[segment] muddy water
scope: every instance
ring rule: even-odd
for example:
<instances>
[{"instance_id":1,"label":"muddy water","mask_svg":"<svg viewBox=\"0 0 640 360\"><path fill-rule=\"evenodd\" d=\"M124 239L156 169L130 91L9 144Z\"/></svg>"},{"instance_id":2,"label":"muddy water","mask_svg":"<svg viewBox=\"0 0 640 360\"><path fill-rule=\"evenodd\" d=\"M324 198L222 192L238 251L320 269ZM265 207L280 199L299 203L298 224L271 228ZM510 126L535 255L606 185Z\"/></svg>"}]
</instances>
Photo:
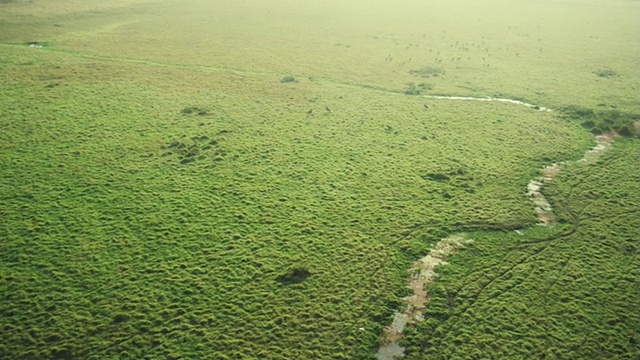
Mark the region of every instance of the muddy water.
<instances>
[{"instance_id":1,"label":"muddy water","mask_svg":"<svg viewBox=\"0 0 640 360\"><path fill-rule=\"evenodd\" d=\"M502 102L510 103L524 106L528 107L542 111L552 111L551 109L533 104L524 102L523 101L505 98L498 98L490 97L482 98L474 97L452 96L444 96L428 95L422 96L426 98L437 99L453 100L474 101Z\"/></svg>"},{"instance_id":2,"label":"muddy water","mask_svg":"<svg viewBox=\"0 0 640 360\"><path fill-rule=\"evenodd\" d=\"M381 345L376 355L378 360L390 360L404 356L404 349L398 343L406 326L419 322L423 320L423 310L427 304L429 296L426 289L436 278L435 266L447 265L446 258L457 249L474 240L465 238L464 235L453 235L441 240L431 249L427 255L414 263L409 271L411 275L407 285L413 290L413 294L402 299L406 305L404 312L395 312L393 321L385 328L381 337ZM527 193L530 197L541 225L549 225L553 223L554 217L552 207L542 193L543 186L551 181L569 162L563 162L544 167L540 170L541 176L530 181L527 187ZM578 162L594 163L611 145L616 135L615 133L596 136L596 146L586 151L583 157ZM507 102L532 108L542 111L553 111L550 109L517 100L498 98L482 98L447 96L425 96L425 98L473 101L488 101Z\"/></svg>"},{"instance_id":3,"label":"muddy water","mask_svg":"<svg viewBox=\"0 0 640 360\"><path fill-rule=\"evenodd\" d=\"M392 323L384 329L382 337L382 345L379 349L377 355L378 359L383 360L392 360L394 356L403 355L404 349L398 343L406 326L424 320L422 313L428 301L427 287L436 279L437 275L435 271L435 266L447 265L446 258L465 244L473 240L465 238L463 235L453 235L441 240L431 249L427 255L414 263L410 270L411 275L409 281L409 287L413 290L413 294L402 299L406 305L404 312L396 312Z\"/></svg>"},{"instance_id":4,"label":"muddy water","mask_svg":"<svg viewBox=\"0 0 640 360\"><path fill-rule=\"evenodd\" d=\"M553 209L548 201L542 193L543 186L552 181L555 176L569 163L567 162L553 164L545 167L540 170L541 176L530 181L527 186L527 194L531 199L540 225L549 225L553 223L554 219ZM576 162L594 163L602 153L609 149L616 135L613 133L596 136L596 146L586 151L583 157Z\"/></svg>"}]
</instances>

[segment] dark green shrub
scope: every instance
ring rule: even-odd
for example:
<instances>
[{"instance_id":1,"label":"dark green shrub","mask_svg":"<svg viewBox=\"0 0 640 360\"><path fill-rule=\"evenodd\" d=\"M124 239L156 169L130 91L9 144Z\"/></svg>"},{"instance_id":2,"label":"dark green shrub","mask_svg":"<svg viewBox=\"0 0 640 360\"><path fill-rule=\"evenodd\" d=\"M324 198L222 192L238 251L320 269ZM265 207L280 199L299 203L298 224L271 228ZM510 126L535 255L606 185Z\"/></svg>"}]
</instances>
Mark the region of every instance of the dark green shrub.
<instances>
[{"instance_id":1,"label":"dark green shrub","mask_svg":"<svg viewBox=\"0 0 640 360\"><path fill-rule=\"evenodd\" d=\"M620 136L631 137L638 136L638 130L635 124L640 117L636 114L623 113L617 110L595 110L578 106L571 105L560 109L564 118L574 120L578 120L582 126L591 132L596 135L612 131L617 132Z\"/></svg>"},{"instance_id":2,"label":"dark green shrub","mask_svg":"<svg viewBox=\"0 0 640 360\"><path fill-rule=\"evenodd\" d=\"M35 41L27 41L29 42L25 42L24 45L32 47L41 47L48 46L49 44L49 42ZM2 3L1 0L0 3Z\"/></svg>"},{"instance_id":3,"label":"dark green shrub","mask_svg":"<svg viewBox=\"0 0 640 360\"><path fill-rule=\"evenodd\" d=\"M201 116L208 115L208 110L206 109L195 106L191 106L183 108L181 112L186 115L195 114Z\"/></svg>"},{"instance_id":4,"label":"dark green shrub","mask_svg":"<svg viewBox=\"0 0 640 360\"><path fill-rule=\"evenodd\" d=\"M602 69L594 72L594 74L595 74L600 77L609 78L618 76L617 72L609 68L605 69Z\"/></svg>"},{"instance_id":5,"label":"dark green shrub","mask_svg":"<svg viewBox=\"0 0 640 360\"><path fill-rule=\"evenodd\" d=\"M437 77L443 75L445 73L444 69L436 67L426 66L418 69L414 69L409 71L410 74L421 77L425 78L432 77Z\"/></svg>"},{"instance_id":6,"label":"dark green shrub","mask_svg":"<svg viewBox=\"0 0 640 360\"><path fill-rule=\"evenodd\" d=\"M439 173L430 173L422 175L421 176L422 178L426 180L441 181L449 181L450 179L450 177L448 175Z\"/></svg>"},{"instance_id":7,"label":"dark green shrub","mask_svg":"<svg viewBox=\"0 0 640 360\"><path fill-rule=\"evenodd\" d=\"M277 281L285 285L290 284L299 283L307 279L311 274L311 273L306 267L302 266L292 266L286 273L282 274L276 278Z\"/></svg>"},{"instance_id":8,"label":"dark green shrub","mask_svg":"<svg viewBox=\"0 0 640 360\"><path fill-rule=\"evenodd\" d=\"M128 321L130 317L126 314L120 313L114 316L113 322L116 323L120 323Z\"/></svg>"},{"instance_id":9,"label":"dark green shrub","mask_svg":"<svg viewBox=\"0 0 640 360\"><path fill-rule=\"evenodd\" d=\"M407 95L419 95L424 91L430 90L434 87L430 84L424 83L424 82L417 85L415 83L411 82L406 84L407 85L404 90L404 94Z\"/></svg>"},{"instance_id":10,"label":"dark green shrub","mask_svg":"<svg viewBox=\"0 0 640 360\"><path fill-rule=\"evenodd\" d=\"M285 76L279 81L282 83L287 83L296 82L296 80L294 76L292 76L288 75L290 76Z\"/></svg>"}]
</instances>

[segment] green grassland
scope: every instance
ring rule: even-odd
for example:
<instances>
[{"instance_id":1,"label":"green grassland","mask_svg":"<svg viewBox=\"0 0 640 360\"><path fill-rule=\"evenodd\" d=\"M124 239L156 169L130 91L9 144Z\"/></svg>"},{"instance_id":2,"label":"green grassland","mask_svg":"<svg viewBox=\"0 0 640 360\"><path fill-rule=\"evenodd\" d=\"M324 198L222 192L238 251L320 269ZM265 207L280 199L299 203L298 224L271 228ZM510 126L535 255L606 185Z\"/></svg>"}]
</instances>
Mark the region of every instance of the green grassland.
<instances>
[{"instance_id":1,"label":"green grassland","mask_svg":"<svg viewBox=\"0 0 640 360\"><path fill-rule=\"evenodd\" d=\"M427 320L417 326L407 340L409 359L478 358L489 355L496 358L592 359L597 358L634 359L640 356L639 336L638 293L640 282L638 275L638 231L640 224L638 213L638 189L640 182L637 141L626 139L617 141L614 147L594 166L582 164L571 166L557 177L547 191L554 204L562 230L553 231L534 229L518 234L514 232L479 232L466 234L476 240L452 258L450 265L440 269L438 281L431 287L431 300L425 314Z\"/></svg>"},{"instance_id":2,"label":"green grassland","mask_svg":"<svg viewBox=\"0 0 640 360\"><path fill-rule=\"evenodd\" d=\"M380 333L406 294L407 268L443 236L466 231L476 243L453 257L435 284L425 320L403 340L410 358L455 358L478 352L489 358L633 357L638 351L638 142L632 122L637 120L637 3L626 1L523 2L494 0L482 5L467 1L367 5L359 2L266 1L13 1L0 2L0 325L0 358L157 359L361 359L374 357ZM569 166L545 192L557 210L558 226L539 228L525 187L543 165L579 158L594 143L591 133L612 129L628 132L598 164ZM419 95L443 95L513 97L558 110L548 112L506 103L427 99Z\"/></svg>"}]
</instances>

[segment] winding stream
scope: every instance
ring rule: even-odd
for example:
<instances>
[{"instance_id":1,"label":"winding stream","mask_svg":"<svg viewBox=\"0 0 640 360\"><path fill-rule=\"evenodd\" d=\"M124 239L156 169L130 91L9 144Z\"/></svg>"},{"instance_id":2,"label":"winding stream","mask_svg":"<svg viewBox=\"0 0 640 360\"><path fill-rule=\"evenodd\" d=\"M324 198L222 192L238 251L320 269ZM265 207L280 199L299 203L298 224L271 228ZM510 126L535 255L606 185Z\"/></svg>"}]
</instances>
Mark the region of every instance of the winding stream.
<instances>
[{"instance_id":1,"label":"winding stream","mask_svg":"<svg viewBox=\"0 0 640 360\"><path fill-rule=\"evenodd\" d=\"M406 326L419 322L423 320L423 310L427 304L429 295L425 289L438 277L434 267L447 264L446 260L449 255L473 240L467 238L462 234L448 236L436 243L426 256L415 262L409 270L410 276L407 286L413 290L413 294L402 299L406 306L403 312L395 312L392 323L385 327L381 336L381 345L376 355L378 360L391 360L404 356L404 349L398 343ZM550 165L540 169L541 176L530 181L527 186L527 194L530 198L534 207L540 225L547 226L553 224L554 216L552 207L542 193L543 186L549 182L570 162L562 162ZM595 136L596 146L586 151L583 157L576 162L594 163L600 155L608 149L615 138L615 133ZM426 98L452 100L475 101L488 101L505 102L524 106L543 111L553 111L550 109L518 100L501 98L483 98L452 96L423 96Z\"/></svg>"},{"instance_id":2,"label":"winding stream","mask_svg":"<svg viewBox=\"0 0 640 360\"><path fill-rule=\"evenodd\" d=\"M377 353L378 360L392 360L397 356L402 356L405 350L398 343L406 326L424 320L422 312L427 304L429 295L426 290L429 284L435 280L437 276L435 270L435 266L447 264L446 259L448 256L467 243L473 241L464 237L464 235L453 235L438 241L427 255L414 263L410 270L411 275L408 283L409 287L413 290L413 294L401 299L406 303L406 308L404 312L395 312L392 324L388 325L383 331L382 338L382 344Z\"/></svg>"},{"instance_id":3,"label":"winding stream","mask_svg":"<svg viewBox=\"0 0 640 360\"><path fill-rule=\"evenodd\" d=\"M540 170L541 176L530 181L527 186L527 195L529 195L533 204L540 225L549 225L553 223L554 219L553 209L548 201L542 193L542 189L544 185L552 181L555 175L561 171L562 167L567 165L569 162L560 162L545 167ZM616 135L612 132L607 134L599 135L595 137L596 142L596 146L586 151L583 157L576 162L594 163L602 153L610 147Z\"/></svg>"},{"instance_id":4,"label":"winding stream","mask_svg":"<svg viewBox=\"0 0 640 360\"><path fill-rule=\"evenodd\" d=\"M538 110L550 112L552 110L548 108L533 104L518 100L505 98L499 98L489 97L481 98L475 97L453 96L424 95L423 98L437 99L452 100L475 101L501 102L511 103L524 106Z\"/></svg>"}]
</instances>

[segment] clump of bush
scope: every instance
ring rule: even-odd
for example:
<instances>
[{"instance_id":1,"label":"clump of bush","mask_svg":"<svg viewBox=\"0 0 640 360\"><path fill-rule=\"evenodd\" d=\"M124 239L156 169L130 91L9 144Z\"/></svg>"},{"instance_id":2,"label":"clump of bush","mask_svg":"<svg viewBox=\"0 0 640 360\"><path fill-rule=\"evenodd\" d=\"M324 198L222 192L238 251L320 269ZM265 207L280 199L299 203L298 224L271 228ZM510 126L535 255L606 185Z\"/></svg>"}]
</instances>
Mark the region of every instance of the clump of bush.
<instances>
[{"instance_id":1,"label":"clump of bush","mask_svg":"<svg viewBox=\"0 0 640 360\"><path fill-rule=\"evenodd\" d=\"M195 161L204 159L209 155L218 156L222 156L226 155L226 151L217 148L218 142L205 135L195 136L191 137L192 143L188 144L182 141L175 140L168 144L160 147L166 150L162 155L163 156L178 155L181 164L187 164ZM212 161L220 161L215 158Z\"/></svg>"},{"instance_id":2,"label":"clump of bush","mask_svg":"<svg viewBox=\"0 0 640 360\"><path fill-rule=\"evenodd\" d=\"M640 137L636 124L640 119L640 115L624 113L617 110L595 110L578 106L568 106L561 109L563 117L570 119L579 121L583 127L589 129L593 134L597 135L613 131L617 132L619 135L627 137Z\"/></svg>"},{"instance_id":3,"label":"clump of bush","mask_svg":"<svg viewBox=\"0 0 640 360\"><path fill-rule=\"evenodd\" d=\"M195 114L200 116L204 116L209 114L208 110L200 107L194 106L190 106L182 109L181 113L186 115Z\"/></svg>"},{"instance_id":4,"label":"clump of bush","mask_svg":"<svg viewBox=\"0 0 640 360\"><path fill-rule=\"evenodd\" d=\"M409 71L409 73L415 76L424 77L422 78L437 77L443 75L444 75L445 71L441 68L428 66L425 66L418 69L414 69Z\"/></svg>"},{"instance_id":5,"label":"clump of bush","mask_svg":"<svg viewBox=\"0 0 640 360\"><path fill-rule=\"evenodd\" d=\"M44 47L49 45L49 42L35 41L28 41L23 44L30 47L35 47L39 48ZM3 2L1 1L0 1L1 4Z\"/></svg>"},{"instance_id":6,"label":"clump of bush","mask_svg":"<svg viewBox=\"0 0 640 360\"><path fill-rule=\"evenodd\" d=\"M426 180L441 181L449 181L450 179L450 177L448 175L439 173L429 173L421 175L422 178Z\"/></svg>"},{"instance_id":7,"label":"clump of bush","mask_svg":"<svg viewBox=\"0 0 640 360\"><path fill-rule=\"evenodd\" d=\"M412 82L408 83L404 90L404 94L407 95L419 95L423 93L423 91L427 91L432 89L433 87L431 84L423 83L416 84Z\"/></svg>"},{"instance_id":8,"label":"clump of bush","mask_svg":"<svg viewBox=\"0 0 640 360\"><path fill-rule=\"evenodd\" d=\"M288 83L295 82L296 80L294 76L287 75L289 76L285 76L279 81L282 83Z\"/></svg>"},{"instance_id":9,"label":"clump of bush","mask_svg":"<svg viewBox=\"0 0 640 360\"><path fill-rule=\"evenodd\" d=\"M306 266L302 265L294 265L285 272L277 277L276 280L284 285L299 283L307 279L311 274L310 270Z\"/></svg>"},{"instance_id":10,"label":"clump of bush","mask_svg":"<svg viewBox=\"0 0 640 360\"><path fill-rule=\"evenodd\" d=\"M595 74L600 77L609 78L618 76L617 72L609 68L605 69L602 69L594 72L594 74Z\"/></svg>"}]
</instances>

